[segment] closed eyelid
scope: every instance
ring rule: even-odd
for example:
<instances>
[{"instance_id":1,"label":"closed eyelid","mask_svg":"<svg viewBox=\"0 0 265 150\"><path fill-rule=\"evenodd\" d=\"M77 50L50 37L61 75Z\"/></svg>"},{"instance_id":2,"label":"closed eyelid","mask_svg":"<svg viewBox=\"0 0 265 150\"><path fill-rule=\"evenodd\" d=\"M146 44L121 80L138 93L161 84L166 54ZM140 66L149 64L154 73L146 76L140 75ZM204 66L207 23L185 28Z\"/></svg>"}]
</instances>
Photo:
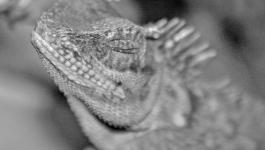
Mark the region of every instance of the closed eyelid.
<instances>
[{"instance_id":1,"label":"closed eyelid","mask_svg":"<svg viewBox=\"0 0 265 150\"><path fill-rule=\"evenodd\" d=\"M138 52L137 49L137 48L124 49L118 48L120 47L117 47L113 48L113 50L114 51L127 54L134 54Z\"/></svg>"},{"instance_id":2,"label":"closed eyelid","mask_svg":"<svg viewBox=\"0 0 265 150\"><path fill-rule=\"evenodd\" d=\"M121 41L121 39L111 39L108 41Z\"/></svg>"}]
</instances>

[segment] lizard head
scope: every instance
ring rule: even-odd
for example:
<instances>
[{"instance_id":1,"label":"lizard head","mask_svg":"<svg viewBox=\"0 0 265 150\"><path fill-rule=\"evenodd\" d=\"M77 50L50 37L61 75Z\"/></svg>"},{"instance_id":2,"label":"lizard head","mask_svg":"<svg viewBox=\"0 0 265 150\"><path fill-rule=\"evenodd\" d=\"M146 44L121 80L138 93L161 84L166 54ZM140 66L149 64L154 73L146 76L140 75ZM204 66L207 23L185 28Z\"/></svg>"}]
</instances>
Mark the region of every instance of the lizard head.
<instances>
[{"instance_id":1,"label":"lizard head","mask_svg":"<svg viewBox=\"0 0 265 150\"><path fill-rule=\"evenodd\" d=\"M58 24L52 21L39 21L33 34L33 44L39 51L43 55L58 69L67 76L67 78L72 80L86 87L98 87L103 90L113 91L117 94L119 99L123 99L125 97L122 88L118 88L121 84L126 85L128 89L132 90L132 88L137 89L145 84L143 81L145 77L142 74L141 70L144 66L144 57L146 48L145 47L146 43L142 28L125 19L109 18L108 19L104 19L91 25L92 27L87 30L82 31ZM115 92L117 88L119 92Z\"/></svg>"},{"instance_id":2,"label":"lizard head","mask_svg":"<svg viewBox=\"0 0 265 150\"><path fill-rule=\"evenodd\" d=\"M156 96L159 88L160 74L156 75L152 68L148 69L149 62L149 58L146 52L146 41L144 36L143 28L125 19L115 17L105 14L98 10L96 15L91 16L83 13L87 13L87 9L80 11L75 9L84 7L74 7L74 10L70 11L73 7L71 7L70 1L63 1L67 3L67 9L63 10L64 13L55 9L44 13L39 20L32 34L32 43L39 55L45 67L61 90L67 95L74 96L80 100L97 116L110 124L120 126L129 126L137 123L141 121L148 115L157 99ZM64 3L60 3L60 9L65 6ZM64 14L70 12L72 13L67 15ZM77 22L81 22L79 26ZM144 58L148 58L147 62ZM72 12L78 12L77 14Z\"/></svg>"}]
</instances>

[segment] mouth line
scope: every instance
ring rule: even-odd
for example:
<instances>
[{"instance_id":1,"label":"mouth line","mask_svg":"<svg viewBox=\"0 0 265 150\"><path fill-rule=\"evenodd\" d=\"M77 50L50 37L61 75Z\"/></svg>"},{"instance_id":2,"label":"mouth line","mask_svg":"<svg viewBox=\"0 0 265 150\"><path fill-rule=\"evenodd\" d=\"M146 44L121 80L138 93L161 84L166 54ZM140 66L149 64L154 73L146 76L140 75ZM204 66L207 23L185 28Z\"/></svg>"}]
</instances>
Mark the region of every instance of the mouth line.
<instances>
[{"instance_id":1,"label":"mouth line","mask_svg":"<svg viewBox=\"0 0 265 150\"><path fill-rule=\"evenodd\" d=\"M62 59L63 56L62 56L46 41L37 33L36 32L32 32L32 41L33 45L37 48L38 52L42 54L46 59L60 71L64 74L65 74L68 79L76 83L85 87L93 87L97 86L102 87L102 91L104 91L113 87L113 84L106 79L104 79L97 74L93 71L93 67L89 64L81 64L83 63L75 59L75 63L71 63L70 61L65 58Z\"/></svg>"}]
</instances>

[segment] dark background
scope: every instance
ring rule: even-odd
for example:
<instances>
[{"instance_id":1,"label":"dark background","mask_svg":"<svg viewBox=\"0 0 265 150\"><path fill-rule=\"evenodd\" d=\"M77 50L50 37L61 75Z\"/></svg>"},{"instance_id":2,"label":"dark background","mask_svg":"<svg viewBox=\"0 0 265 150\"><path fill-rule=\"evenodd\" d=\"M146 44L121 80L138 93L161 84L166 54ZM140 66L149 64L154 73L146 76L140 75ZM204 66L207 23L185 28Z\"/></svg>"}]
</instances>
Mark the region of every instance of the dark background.
<instances>
[{"instance_id":1,"label":"dark background","mask_svg":"<svg viewBox=\"0 0 265 150\"><path fill-rule=\"evenodd\" d=\"M54 0L37 0L31 1L23 0L27 7L8 7L5 5L8 0L0 0L0 99L0 149L7 150L48 150L65 150L80 149L87 143L65 101L65 97L58 91L56 87L42 68L37 55L30 43L30 34L33 29L36 18L45 10L51 6ZM247 92L254 96L263 99L265 91L265 31L264 25L265 19L265 1L261 0L119 0L122 2L113 2L113 6L124 16L137 23L143 24L156 21L162 18L180 17L185 19L202 33L202 37L209 41L218 52L218 56L205 70L201 78L207 82L214 83L223 79L230 78L232 82L242 90Z\"/></svg>"}]
</instances>

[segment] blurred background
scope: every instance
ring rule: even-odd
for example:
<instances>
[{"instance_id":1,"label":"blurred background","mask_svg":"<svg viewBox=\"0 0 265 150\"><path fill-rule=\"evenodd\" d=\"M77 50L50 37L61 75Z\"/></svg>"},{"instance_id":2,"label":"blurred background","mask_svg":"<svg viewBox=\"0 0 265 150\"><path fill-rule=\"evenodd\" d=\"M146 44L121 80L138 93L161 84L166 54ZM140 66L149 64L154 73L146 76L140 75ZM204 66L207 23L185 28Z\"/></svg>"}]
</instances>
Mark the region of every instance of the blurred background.
<instances>
[{"instance_id":1,"label":"blurred background","mask_svg":"<svg viewBox=\"0 0 265 150\"><path fill-rule=\"evenodd\" d=\"M54 0L0 0L0 150L70 150L80 149L89 143L82 134L76 121L65 100L65 97L58 90L41 65L37 55L30 42L30 35L36 20L44 10L46 10L53 4ZM120 2L112 2L113 7L125 17L137 23L142 24L150 22L154 22L162 18L167 18L178 17L186 19L188 23L194 25L201 33L203 38L209 41L214 48L218 51L218 56L212 63L207 66L201 79L213 83L221 79L230 78L232 82L242 90L247 92L256 97L264 100L265 92L265 27L265 0L120 0Z\"/></svg>"}]
</instances>

